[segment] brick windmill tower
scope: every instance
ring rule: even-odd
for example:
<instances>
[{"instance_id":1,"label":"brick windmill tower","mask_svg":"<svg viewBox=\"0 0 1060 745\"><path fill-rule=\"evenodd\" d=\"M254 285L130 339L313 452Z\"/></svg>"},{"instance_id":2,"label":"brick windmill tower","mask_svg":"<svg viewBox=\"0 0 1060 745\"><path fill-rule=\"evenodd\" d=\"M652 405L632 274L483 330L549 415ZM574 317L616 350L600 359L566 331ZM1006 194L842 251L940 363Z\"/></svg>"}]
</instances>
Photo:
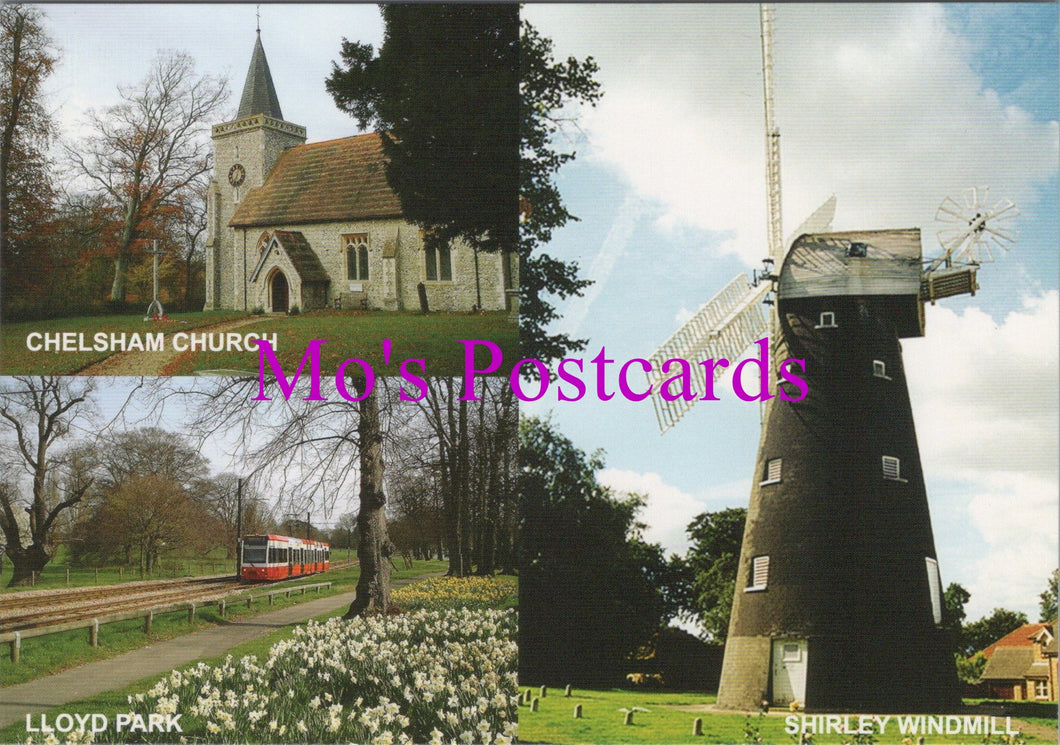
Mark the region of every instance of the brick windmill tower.
<instances>
[{"instance_id":1,"label":"brick windmill tower","mask_svg":"<svg viewBox=\"0 0 1060 745\"><path fill-rule=\"evenodd\" d=\"M774 371L764 415L717 702L720 708L744 709L795 704L810 711L906 712L951 710L961 703L950 641L942 627L942 585L899 340L924 335L924 303L975 291L978 265L992 258L991 249L1008 248L1018 236L998 225L1019 213L1009 201L988 206L986 190L969 190L964 207L948 199L935 217L952 225L938 235L944 254L931 262L922 261L920 229L828 233L835 201L826 202L797 232L787 251L781 242L779 139L772 112L772 8L761 6L765 94L770 255L753 285L739 275L652 355L654 371L668 358L736 360L754 341L770 335L772 365L789 358L804 359L808 394L799 401L783 400L781 385L791 399L799 392ZM669 429L694 402L653 398L662 431ZM662 375L651 381L658 393Z\"/></svg>"}]
</instances>

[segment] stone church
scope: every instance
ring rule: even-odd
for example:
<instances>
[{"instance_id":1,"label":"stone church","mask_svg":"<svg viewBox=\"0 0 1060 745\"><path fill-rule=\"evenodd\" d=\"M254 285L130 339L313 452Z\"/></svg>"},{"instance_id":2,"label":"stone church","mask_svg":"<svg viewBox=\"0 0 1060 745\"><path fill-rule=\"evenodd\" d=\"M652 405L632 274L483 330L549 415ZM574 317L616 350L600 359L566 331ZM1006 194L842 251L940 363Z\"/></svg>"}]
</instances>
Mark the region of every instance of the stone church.
<instances>
[{"instance_id":1,"label":"stone church","mask_svg":"<svg viewBox=\"0 0 1060 745\"><path fill-rule=\"evenodd\" d=\"M404 220L398 198L387 183L381 139L375 132L306 145L306 128L284 120L263 47L259 29L236 119L212 127L215 162L209 189L209 226L206 262L206 308L285 313L297 306L302 311L324 308L403 310L419 310L424 299L431 311L517 310L518 265L516 256L477 252L458 243L447 249L426 250L418 227Z\"/></svg>"}]
</instances>

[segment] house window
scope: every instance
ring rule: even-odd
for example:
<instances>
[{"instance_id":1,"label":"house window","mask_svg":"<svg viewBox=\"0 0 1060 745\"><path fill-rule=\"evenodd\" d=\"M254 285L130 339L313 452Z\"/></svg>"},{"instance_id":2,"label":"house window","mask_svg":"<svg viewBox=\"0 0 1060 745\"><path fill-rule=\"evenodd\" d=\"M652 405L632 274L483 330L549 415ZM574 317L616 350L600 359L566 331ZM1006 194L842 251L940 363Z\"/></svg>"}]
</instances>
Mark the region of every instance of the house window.
<instances>
[{"instance_id":1,"label":"house window","mask_svg":"<svg viewBox=\"0 0 1060 745\"><path fill-rule=\"evenodd\" d=\"M820 313L819 322L815 328L837 328L835 311L825 311Z\"/></svg>"},{"instance_id":2,"label":"house window","mask_svg":"<svg viewBox=\"0 0 1060 745\"><path fill-rule=\"evenodd\" d=\"M882 456L882 469L884 480L905 481L901 478L900 471L900 462L899 458L891 456Z\"/></svg>"},{"instance_id":3,"label":"house window","mask_svg":"<svg viewBox=\"0 0 1060 745\"><path fill-rule=\"evenodd\" d=\"M763 475L763 479L759 485L764 485L777 483L781 481L782 463L782 458L776 458L767 461L765 467Z\"/></svg>"},{"instance_id":4,"label":"house window","mask_svg":"<svg viewBox=\"0 0 1060 745\"><path fill-rule=\"evenodd\" d=\"M1036 699L1047 700L1049 699L1049 689L1047 680L1034 680L1035 696Z\"/></svg>"},{"instance_id":5,"label":"house window","mask_svg":"<svg viewBox=\"0 0 1060 745\"><path fill-rule=\"evenodd\" d=\"M433 281L452 281L451 252L449 246L433 247L425 247L426 279Z\"/></svg>"},{"instance_id":6,"label":"house window","mask_svg":"<svg viewBox=\"0 0 1060 745\"><path fill-rule=\"evenodd\" d=\"M875 377L887 380L891 380L886 371L886 363L880 360L873 360L873 374Z\"/></svg>"},{"instance_id":7,"label":"house window","mask_svg":"<svg viewBox=\"0 0 1060 745\"><path fill-rule=\"evenodd\" d=\"M359 234L351 234L343 236L345 251L348 280L369 280L368 249L368 233Z\"/></svg>"},{"instance_id":8,"label":"house window","mask_svg":"<svg viewBox=\"0 0 1060 745\"><path fill-rule=\"evenodd\" d=\"M749 580L749 584L745 589L746 592L766 590L768 581L769 555L753 557L752 562L752 566Z\"/></svg>"},{"instance_id":9,"label":"house window","mask_svg":"<svg viewBox=\"0 0 1060 745\"><path fill-rule=\"evenodd\" d=\"M934 622L937 625L942 623L941 579L937 561L930 557L925 557L928 583L932 610Z\"/></svg>"}]
</instances>

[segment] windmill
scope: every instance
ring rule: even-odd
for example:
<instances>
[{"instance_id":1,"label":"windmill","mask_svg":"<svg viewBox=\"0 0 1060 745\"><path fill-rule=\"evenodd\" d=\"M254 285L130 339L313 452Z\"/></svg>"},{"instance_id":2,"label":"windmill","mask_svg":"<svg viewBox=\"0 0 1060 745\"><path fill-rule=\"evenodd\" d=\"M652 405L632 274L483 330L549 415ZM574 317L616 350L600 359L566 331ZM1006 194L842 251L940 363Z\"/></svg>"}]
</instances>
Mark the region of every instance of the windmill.
<instances>
[{"instance_id":1,"label":"windmill","mask_svg":"<svg viewBox=\"0 0 1060 745\"><path fill-rule=\"evenodd\" d=\"M939 209L941 257L923 262L920 229L829 232L836 201L832 197L797 230L788 250L781 244L779 138L772 114L772 8L761 6L766 132L769 255L752 283L739 275L651 356L654 371L670 358L735 360L756 340L770 335L772 363L790 358L805 360L806 396L801 397L774 373L766 404L717 701L718 708L755 709L763 705L794 705L817 711L949 711L960 704L958 685L948 634L942 627L942 587L899 339L924 335L924 303L976 291L978 266L1015 242L1017 233L1004 225L1019 212L1006 200L990 206L987 189L968 190L962 203L948 198ZM652 397L662 432L672 427L695 401L663 399L664 375L655 372Z\"/></svg>"}]
</instances>

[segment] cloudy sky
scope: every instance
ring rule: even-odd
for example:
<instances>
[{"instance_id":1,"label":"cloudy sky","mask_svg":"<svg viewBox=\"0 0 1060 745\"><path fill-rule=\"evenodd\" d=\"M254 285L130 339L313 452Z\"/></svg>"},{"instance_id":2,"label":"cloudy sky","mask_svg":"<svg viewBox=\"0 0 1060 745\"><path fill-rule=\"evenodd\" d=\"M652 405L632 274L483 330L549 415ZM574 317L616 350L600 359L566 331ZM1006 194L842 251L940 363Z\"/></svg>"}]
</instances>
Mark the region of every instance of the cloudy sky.
<instances>
[{"instance_id":1,"label":"cloudy sky","mask_svg":"<svg viewBox=\"0 0 1060 745\"><path fill-rule=\"evenodd\" d=\"M981 292L927 309L928 336L903 342L944 583L959 581L971 591L970 618L1004 605L1037 618L1037 597L1057 560L1058 448L1058 248L1057 9L1056 4L877 4L780 5L776 11L776 110L781 142L785 234L833 193L838 199L835 229L922 227L926 255L937 254L935 209L945 196L959 197L965 187L989 185L993 199L1012 198L1022 210L1018 247L980 272ZM765 216L760 50L757 5L525 5L525 15L556 43L557 54L595 57L605 98L563 137L580 154L559 182L573 212L583 219L558 233L552 251L577 262L596 283L583 298L564 303L563 329L590 340L590 356L604 346L613 360L647 355L735 274L750 271L764 254ZM557 403L547 397L524 411L551 414L559 427L585 449L607 451L606 481L617 488L648 493L649 537L676 551L684 548L683 527L700 511L747 505L759 431L759 407L733 399L699 404L674 430L660 437L650 405L620 401ZM116 103L118 86L140 81L158 49L189 51L204 73L229 76L235 112L254 40L255 5L46 5L48 27L64 53L49 87L49 102L67 136L75 136L86 107ZM382 28L375 5L261 5L262 37L286 119L307 126L310 142L355 134L356 123L336 109L322 87L343 36L378 45Z\"/></svg>"},{"instance_id":2,"label":"cloudy sky","mask_svg":"<svg viewBox=\"0 0 1060 745\"><path fill-rule=\"evenodd\" d=\"M775 26L776 119L780 128L785 235L833 193L838 199L835 229L923 228L925 256L937 255L935 211L941 200L971 186L989 186L992 199L1011 198L1020 206L1018 247L980 272L980 293L927 308L927 337L903 342L944 583L959 581L973 593L968 613L973 619L998 606L1020 609L1036 620L1038 596L1057 557L1058 450L1057 11L1055 4L882 4L778 5ZM764 148L760 43L757 5L656 5L527 6L524 15L555 41L557 54L596 58L605 97L567 137L580 154L560 180L571 209L583 220L558 233L554 249L597 281L583 299L566 303L563 327L618 360L647 355L739 271L749 272L765 254ZM650 405L621 402L540 403L523 410L546 413L583 448L607 451L606 481L618 489L648 493L648 536L677 551L684 547L684 526L700 511L747 505L759 433L759 406L738 401L730 393L727 401L700 403L673 430L660 437Z\"/></svg>"}]
</instances>

